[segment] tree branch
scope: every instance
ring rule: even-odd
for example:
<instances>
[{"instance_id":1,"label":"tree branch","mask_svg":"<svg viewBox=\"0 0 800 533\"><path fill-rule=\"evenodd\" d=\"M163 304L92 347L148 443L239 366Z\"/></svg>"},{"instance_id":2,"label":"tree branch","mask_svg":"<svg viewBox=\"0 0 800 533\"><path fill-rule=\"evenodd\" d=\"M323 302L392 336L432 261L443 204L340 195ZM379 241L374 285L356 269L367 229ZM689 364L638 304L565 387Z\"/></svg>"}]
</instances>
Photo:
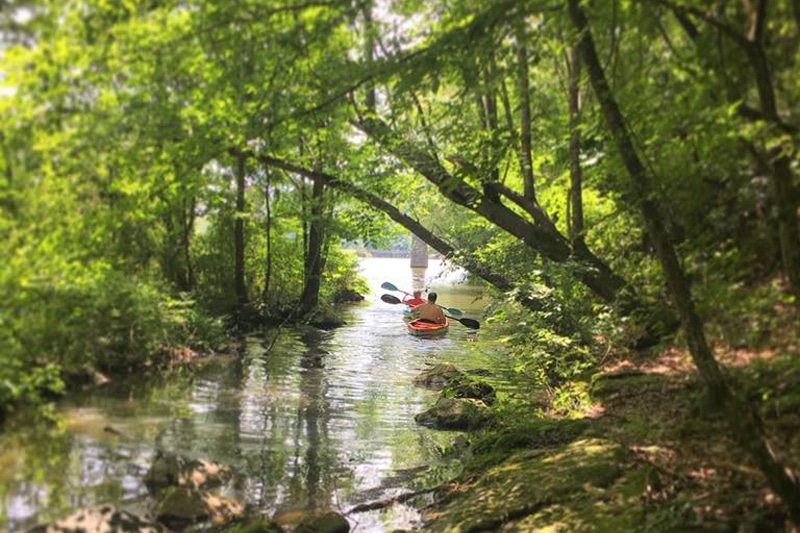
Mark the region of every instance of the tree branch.
<instances>
[{"instance_id":1,"label":"tree branch","mask_svg":"<svg viewBox=\"0 0 800 533\"><path fill-rule=\"evenodd\" d=\"M717 18L714 14L709 11L704 11L693 6L678 5L670 0L650 0L650 1L668 8L674 12L683 25L682 18L689 14L693 15L698 18L715 27L732 39L743 46L747 46L750 42L734 28Z\"/></svg>"}]
</instances>

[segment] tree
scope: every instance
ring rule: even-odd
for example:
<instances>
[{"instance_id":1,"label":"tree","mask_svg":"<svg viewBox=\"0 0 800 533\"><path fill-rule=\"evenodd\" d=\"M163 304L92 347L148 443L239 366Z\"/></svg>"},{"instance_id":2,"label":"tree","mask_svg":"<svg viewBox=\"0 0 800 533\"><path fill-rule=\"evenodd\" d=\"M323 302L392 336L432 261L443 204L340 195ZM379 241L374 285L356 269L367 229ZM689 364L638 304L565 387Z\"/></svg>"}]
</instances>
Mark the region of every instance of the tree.
<instances>
[{"instance_id":1,"label":"tree","mask_svg":"<svg viewBox=\"0 0 800 533\"><path fill-rule=\"evenodd\" d=\"M643 217L654 243L655 249L685 329L690 353L709 389L710 394L717 407L724 412L736 438L742 447L748 450L765 475L772 488L783 500L795 523L800 523L800 486L797 481L776 458L766 440L761 420L754 408L732 391L714 358L705 337L703 323L695 308L688 280L681 266L657 199L651 188L651 180L633 143L629 129L608 83L597 53L587 19L579 0L568 0L568 13L579 35L578 46L587 68L589 79L608 127L612 132L620 155L629 173Z\"/></svg>"},{"instance_id":2,"label":"tree","mask_svg":"<svg viewBox=\"0 0 800 533\"><path fill-rule=\"evenodd\" d=\"M765 46L767 35L768 0L757 0L754 4L748 1L741 3L742 11L741 15L746 21L745 29L742 33L721 17L721 13L710 10L705 10L689 5L680 5L664 0L656 1L670 8L696 43L699 39L699 32L691 19L698 19L708 24L734 43L744 52L755 80L760 109L752 110L746 106L741 109L756 120L765 123L769 131L765 131L770 147L752 147L752 152L771 176L773 201L777 210L778 235L784 272L796 297L800 300L800 230L797 213L800 208L800 198L793 183L795 179L791 163L793 147L791 136L797 133L797 128L784 122L779 111L772 70ZM746 96L739 94L733 87L727 91L746 101ZM699 48L698 53L705 54L706 50Z\"/></svg>"}]
</instances>

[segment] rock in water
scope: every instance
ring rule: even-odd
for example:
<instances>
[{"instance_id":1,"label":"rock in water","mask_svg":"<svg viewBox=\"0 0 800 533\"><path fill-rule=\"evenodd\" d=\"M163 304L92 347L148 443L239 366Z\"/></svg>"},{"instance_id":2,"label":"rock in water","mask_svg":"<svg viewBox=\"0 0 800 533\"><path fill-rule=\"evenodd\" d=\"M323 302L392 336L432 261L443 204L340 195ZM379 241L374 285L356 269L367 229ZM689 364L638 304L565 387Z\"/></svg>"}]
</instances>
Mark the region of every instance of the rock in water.
<instances>
[{"instance_id":1,"label":"rock in water","mask_svg":"<svg viewBox=\"0 0 800 533\"><path fill-rule=\"evenodd\" d=\"M136 515L123 511L118 511L112 506L104 506L96 508L90 508L79 511L67 517L49 524L41 525L31 528L27 533L168 533L167 529L161 524L150 522Z\"/></svg>"}]
</instances>

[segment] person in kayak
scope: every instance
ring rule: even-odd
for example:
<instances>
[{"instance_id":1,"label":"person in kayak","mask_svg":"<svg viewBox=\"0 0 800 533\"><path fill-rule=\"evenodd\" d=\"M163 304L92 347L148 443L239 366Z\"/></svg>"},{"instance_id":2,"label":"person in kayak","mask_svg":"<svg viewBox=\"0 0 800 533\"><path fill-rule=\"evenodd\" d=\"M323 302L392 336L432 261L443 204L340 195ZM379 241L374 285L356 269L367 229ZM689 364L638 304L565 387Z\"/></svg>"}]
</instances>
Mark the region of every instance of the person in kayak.
<instances>
[{"instance_id":1,"label":"person in kayak","mask_svg":"<svg viewBox=\"0 0 800 533\"><path fill-rule=\"evenodd\" d=\"M411 312L412 321L420 320L438 324L443 324L447 321L444 312L441 307L436 304L437 296L436 292L429 292L427 298L428 302L415 307Z\"/></svg>"},{"instance_id":2,"label":"person in kayak","mask_svg":"<svg viewBox=\"0 0 800 533\"><path fill-rule=\"evenodd\" d=\"M407 294L407 297L402 301L411 307L415 307L419 305L423 304L427 302L422 296L422 291L416 288L410 298Z\"/></svg>"}]
</instances>

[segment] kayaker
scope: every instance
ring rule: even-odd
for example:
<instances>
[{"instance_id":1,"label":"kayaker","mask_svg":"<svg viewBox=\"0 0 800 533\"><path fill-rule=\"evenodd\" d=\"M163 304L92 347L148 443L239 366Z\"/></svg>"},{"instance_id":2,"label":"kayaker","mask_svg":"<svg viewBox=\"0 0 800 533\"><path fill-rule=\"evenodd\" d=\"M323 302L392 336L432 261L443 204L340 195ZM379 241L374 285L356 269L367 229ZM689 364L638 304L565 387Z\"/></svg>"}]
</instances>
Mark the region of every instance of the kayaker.
<instances>
[{"instance_id":1,"label":"kayaker","mask_svg":"<svg viewBox=\"0 0 800 533\"><path fill-rule=\"evenodd\" d=\"M429 292L427 298L427 303L422 304L417 306L412 310L411 315L412 320L423 320L438 324L444 324L446 320L444 312L441 307L436 304L437 297L437 293L433 292Z\"/></svg>"},{"instance_id":2,"label":"kayaker","mask_svg":"<svg viewBox=\"0 0 800 533\"><path fill-rule=\"evenodd\" d=\"M404 303L408 304L411 307L415 307L419 305L423 304L427 302L422 296L422 291L418 289L413 291L412 297L408 298L408 294L404 300Z\"/></svg>"}]
</instances>

